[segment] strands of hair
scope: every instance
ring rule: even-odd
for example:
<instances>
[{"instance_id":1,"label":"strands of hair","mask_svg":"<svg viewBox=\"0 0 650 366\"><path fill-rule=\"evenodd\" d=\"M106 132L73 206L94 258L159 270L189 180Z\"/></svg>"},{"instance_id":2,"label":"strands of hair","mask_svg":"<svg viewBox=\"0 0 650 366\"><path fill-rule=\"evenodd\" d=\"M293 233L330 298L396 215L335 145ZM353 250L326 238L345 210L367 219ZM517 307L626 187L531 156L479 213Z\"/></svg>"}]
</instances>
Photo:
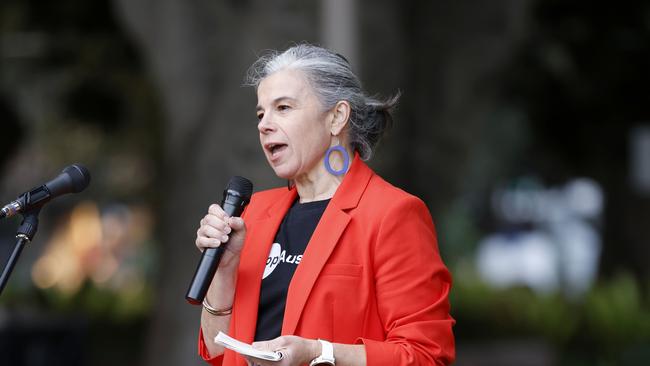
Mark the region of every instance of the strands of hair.
<instances>
[{"instance_id":1,"label":"strands of hair","mask_svg":"<svg viewBox=\"0 0 650 366\"><path fill-rule=\"evenodd\" d=\"M295 69L303 72L319 99L324 109L330 109L339 101L344 100L351 104L351 114L349 122L349 140L352 148L357 151L363 160L367 160L371 158L373 150L385 132L392 124L393 120L391 112L396 105L400 97L400 93L383 100L371 96L364 92L359 78L354 74L348 61L342 56L327 49L309 44L298 44L282 52L270 51L262 56L249 68L246 79L245 84L257 88L263 79L276 72L287 69Z\"/></svg>"}]
</instances>

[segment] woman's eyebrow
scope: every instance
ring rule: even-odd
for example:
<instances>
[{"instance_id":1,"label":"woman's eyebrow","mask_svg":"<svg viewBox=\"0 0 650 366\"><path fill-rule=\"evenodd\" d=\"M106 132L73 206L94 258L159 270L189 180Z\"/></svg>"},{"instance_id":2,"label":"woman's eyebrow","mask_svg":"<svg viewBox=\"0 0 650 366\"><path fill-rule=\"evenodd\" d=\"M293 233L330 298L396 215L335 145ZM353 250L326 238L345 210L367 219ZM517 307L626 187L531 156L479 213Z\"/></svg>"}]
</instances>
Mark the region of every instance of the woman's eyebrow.
<instances>
[{"instance_id":1,"label":"woman's eyebrow","mask_svg":"<svg viewBox=\"0 0 650 366\"><path fill-rule=\"evenodd\" d=\"M276 104L278 103L286 100L294 102L296 101L296 99L292 97L286 96L281 96L274 99L273 98L272 104ZM256 111L264 110L262 106L258 104L256 107Z\"/></svg>"}]
</instances>

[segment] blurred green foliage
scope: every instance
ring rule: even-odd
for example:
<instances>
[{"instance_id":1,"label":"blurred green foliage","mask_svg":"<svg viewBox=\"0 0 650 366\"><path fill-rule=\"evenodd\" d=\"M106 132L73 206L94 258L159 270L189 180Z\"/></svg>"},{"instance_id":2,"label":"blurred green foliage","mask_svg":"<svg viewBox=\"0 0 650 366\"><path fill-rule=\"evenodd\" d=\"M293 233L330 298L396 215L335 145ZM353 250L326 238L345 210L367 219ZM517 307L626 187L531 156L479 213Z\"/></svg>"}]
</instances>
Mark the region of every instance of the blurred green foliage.
<instances>
[{"instance_id":1,"label":"blurred green foliage","mask_svg":"<svg viewBox=\"0 0 650 366\"><path fill-rule=\"evenodd\" d=\"M25 304L30 304L28 308L37 309L46 309L50 314L76 315L93 320L108 320L116 322L129 322L148 317L153 300L152 291L149 285L135 291L125 291L118 293L108 288L103 288L93 285L91 281L86 281L78 292L67 294L55 289L39 289L19 290L12 286L8 286L2 297L2 305L4 309L11 311L17 310Z\"/></svg>"},{"instance_id":2,"label":"blurred green foliage","mask_svg":"<svg viewBox=\"0 0 650 366\"><path fill-rule=\"evenodd\" d=\"M582 315L585 323L586 333L605 350L617 351L629 345L641 342L650 342L650 304L647 291L644 293L635 279L628 274L622 274L608 281L604 281L594 288L587 296L584 303Z\"/></svg>"},{"instance_id":3,"label":"blurred green foliage","mask_svg":"<svg viewBox=\"0 0 650 366\"><path fill-rule=\"evenodd\" d=\"M538 294L525 287L501 289L493 288L482 282L467 265L455 271L454 289L451 294L452 314L458 321L455 330L458 337L464 339L506 339L527 338L540 339L562 351L561 365L577 365L577 359L590 360L591 364L638 364L634 363L620 363L624 359L630 362L650 362L650 353L641 351L650 347L650 299L637 280L626 272L607 280L602 280L581 300L570 300L558 293Z\"/></svg>"}]
</instances>

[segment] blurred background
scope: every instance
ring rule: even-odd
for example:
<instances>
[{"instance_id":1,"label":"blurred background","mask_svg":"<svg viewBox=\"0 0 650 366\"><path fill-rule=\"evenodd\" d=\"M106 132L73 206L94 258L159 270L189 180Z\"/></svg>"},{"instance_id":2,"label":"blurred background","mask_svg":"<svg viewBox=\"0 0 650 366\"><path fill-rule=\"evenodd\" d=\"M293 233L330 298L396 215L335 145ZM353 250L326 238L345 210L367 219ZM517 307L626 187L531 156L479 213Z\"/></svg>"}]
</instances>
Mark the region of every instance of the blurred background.
<instances>
[{"instance_id":1,"label":"blurred background","mask_svg":"<svg viewBox=\"0 0 650 366\"><path fill-rule=\"evenodd\" d=\"M185 0L4 0L0 5L0 199L3 204L57 175L63 167L76 162L88 166L93 176L87 191L51 202L42 212L40 229L34 241L26 247L0 300L0 365L202 365L195 352L200 309L185 303L184 295L200 255L194 246L196 228L210 203L216 202L231 175L248 176L258 190L287 184L275 178L258 147L254 90L241 86L246 69L265 49L283 49L302 40L326 46L346 55L370 92L386 97L400 90L403 94L393 128L378 149L370 165L390 182L424 199L437 225L441 252L453 275L452 314L456 319L457 365L649 365L650 353L650 2L639 0L610 2L543 0L441 1L300 0ZM0 222L0 259L3 266L13 248L19 217Z\"/></svg>"}]
</instances>

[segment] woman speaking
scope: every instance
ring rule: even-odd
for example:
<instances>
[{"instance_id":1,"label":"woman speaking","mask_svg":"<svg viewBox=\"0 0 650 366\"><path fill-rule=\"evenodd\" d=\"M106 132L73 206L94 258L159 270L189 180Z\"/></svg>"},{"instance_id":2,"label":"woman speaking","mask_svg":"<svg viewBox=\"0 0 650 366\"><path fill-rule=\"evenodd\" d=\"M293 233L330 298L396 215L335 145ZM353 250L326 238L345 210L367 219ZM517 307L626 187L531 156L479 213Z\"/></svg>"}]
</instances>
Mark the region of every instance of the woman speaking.
<instances>
[{"instance_id":1,"label":"woman speaking","mask_svg":"<svg viewBox=\"0 0 650 366\"><path fill-rule=\"evenodd\" d=\"M271 52L259 59L249 70L248 81L256 90L259 139L265 157L277 176L287 180L289 186L255 193L241 218L227 216L217 204L211 205L197 232L196 246L201 250L229 242L204 301L199 338L199 353L209 364L226 366L253 364L282 366L293 365L447 365L453 362L455 354L449 303L451 277L439 255L434 227L428 210L421 200L387 183L365 164L391 120L390 112L398 97L382 101L367 96L345 58L326 49L301 43L281 53ZM283 359L275 362L243 357L214 343L213 338L220 331L263 350L282 351Z\"/></svg>"}]
</instances>

